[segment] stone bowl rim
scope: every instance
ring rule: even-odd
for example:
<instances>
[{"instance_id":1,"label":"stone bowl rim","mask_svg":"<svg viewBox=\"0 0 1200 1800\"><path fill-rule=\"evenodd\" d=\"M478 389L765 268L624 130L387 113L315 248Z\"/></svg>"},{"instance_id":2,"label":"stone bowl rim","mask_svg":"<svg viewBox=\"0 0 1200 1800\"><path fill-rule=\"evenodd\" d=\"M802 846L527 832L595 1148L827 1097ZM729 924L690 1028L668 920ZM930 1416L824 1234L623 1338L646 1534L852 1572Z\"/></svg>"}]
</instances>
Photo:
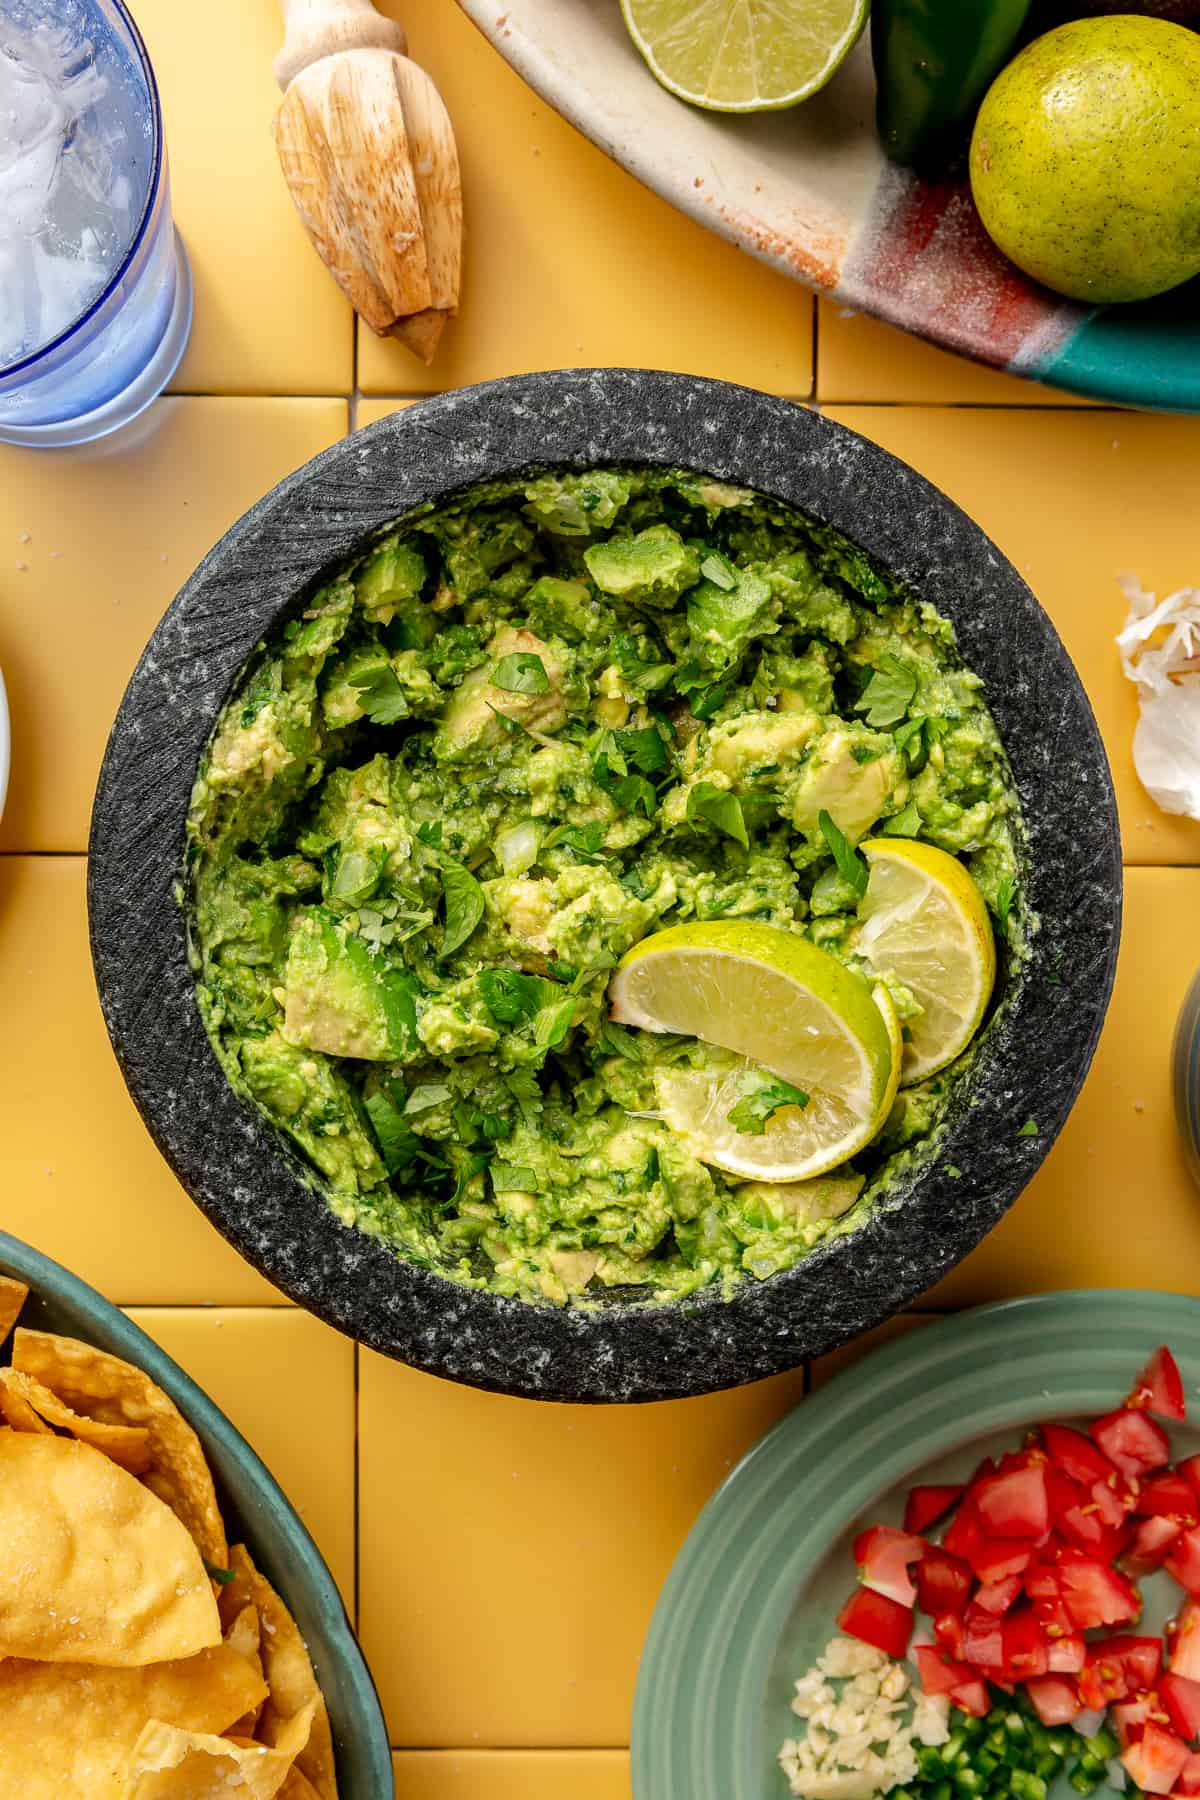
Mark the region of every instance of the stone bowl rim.
<instances>
[{"instance_id":1,"label":"stone bowl rim","mask_svg":"<svg viewBox=\"0 0 1200 1800\"><path fill-rule=\"evenodd\" d=\"M682 1398L760 1378L824 1353L899 1311L964 1257L1008 1210L1046 1156L1087 1073L1111 992L1119 937L1122 873L1114 793L1097 725L1073 664L1027 584L976 524L922 475L848 428L789 402L724 382L652 371L595 369L510 377L421 401L337 442L265 494L212 548L173 600L134 671L113 727L97 788L88 863L89 926L102 1009L125 1080L154 1140L193 1199L238 1252L290 1298L364 1345L445 1378L535 1399L600 1402ZM382 1244L337 1221L277 1135L229 1088L200 1024L177 893L190 780L219 710L252 649L293 605L391 520L478 482L541 469L613 465L682 466L759 490L829 524L952 618L967 662L979 669L1009 753L1029 832L1029 894L1044 927L977 1054L968 1097L951 1106L938 1146L854 1232L828 1239L790 1270L722 1299L712 1291L669 1303L557 1309L464 1288L394 1257ZM1053 1000L1053 966L1083 951L1087 963L1066 1004ZM973 1158L984 1174L969 1187L946 1170ZM1078 830L1063 836L1062 818L1072 793L1080 804ZM1009 737L1003 721L1023 708L1031 729ZM1032 1115L1039 1135L1018 1135Z\"/></svg>"}]
</instances>

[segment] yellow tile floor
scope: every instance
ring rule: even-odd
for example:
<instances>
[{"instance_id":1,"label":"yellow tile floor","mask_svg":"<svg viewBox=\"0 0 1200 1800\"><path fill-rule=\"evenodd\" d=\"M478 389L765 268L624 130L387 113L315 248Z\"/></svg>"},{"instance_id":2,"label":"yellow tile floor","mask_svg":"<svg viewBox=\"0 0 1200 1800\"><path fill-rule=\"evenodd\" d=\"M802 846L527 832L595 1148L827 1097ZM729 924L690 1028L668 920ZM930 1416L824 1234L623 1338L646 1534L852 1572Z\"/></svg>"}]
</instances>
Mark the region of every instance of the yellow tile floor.
<instances>
[{"instance_id":1,"label":"yellow tile floor","mask_svg":"<svg viewBox=\"0 0 1200 1800\"><path fill-rule=\"evenodd\" d=\"M124 1305L199 1379L260 1449L311 1525L355 1614L389 1714L399 1792L408 1799L629 1800L626 1743L640 1643L661 1581L696 1512L730 1466L772 1421L864 1347L730 1394L648 1408L543 1407L462 1390L364 1353L287 1304L208 1227L159 1158L122 1087L93 994L83 907L90 794L113 711L146 637L182 578L219 533L275 479L345 432L432 390L544 365L637 363L717 374L815 402L920 468L971 511L1030 579L1060 629L1090 693L1117 777L1128 871L1126 925L1115 999L1085 1092L1041 1173L998 1230L911 1314L871 1336L881 1342L935 1311L1025 1292L1083 1284L1188 1288L1200 1263L1200 1208L1174 1134L1167 1077L1172 1024L1198 951L1200 828L1158 816L1137 785L1128 751L1135 709L1110 642L1124 615L1116 580L1126 568L1160 590L1200 577L1194 525L1200 422L1113 413L966 364L812 297L703 233L639 187L527 92L448 0L389 0L455 110L467 186L469 276L462 317L434 371L359 331L310 251L278 177L269 134L276 0L211 0L200 35L178 0L134 0L162 83L178 218L196 273L196 330L172 391L127 438L86 450L39 455L0 449L0 659L12 701L15 767L0 839L0 1223L63 1261Z\"/></svg>"}]
</instances>

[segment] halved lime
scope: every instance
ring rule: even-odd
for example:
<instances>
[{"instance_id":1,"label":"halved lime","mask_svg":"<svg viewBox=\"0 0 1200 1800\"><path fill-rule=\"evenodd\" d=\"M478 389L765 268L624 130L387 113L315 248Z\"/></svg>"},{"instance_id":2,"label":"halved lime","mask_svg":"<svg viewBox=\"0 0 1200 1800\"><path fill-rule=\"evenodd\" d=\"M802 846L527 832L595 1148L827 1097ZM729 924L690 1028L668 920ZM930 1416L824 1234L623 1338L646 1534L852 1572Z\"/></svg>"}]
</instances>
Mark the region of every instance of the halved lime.
<instances>
[{"instance_id":1,"label":"halved lime","mask_svg":"<svg viewBox=\"0 0 1200 1800\"><path fill-rule=\"evenodd\" d=\"M661 85L681 98L708 110L754 112L788 107L809 98L828 82L863 30L869 9L868 0L621 0L624 17L632 39Z\"/></svg>"},{"instance_id":2,"label":"halved lime","mask_svg":"<svg viewBox=\"0 0 1200 1800\"><path fill-rule=\"evenodd\" d=\"M855 947L877 973L891 972L914 994L924 1010L908 1023L901 1080L908 1085L938 1071L959 1055L978 1031L995 979L995 944L987 907L967 869L951 855L926 843L891 838L869 840L860 846L871 868Z\"/></svg>"},{"instance_id":3,"label":"halved lime","mask_svg":"<svg viewBox=\"0 0 1200 1800\"><path fill-rule=\"evenodd\" d=\"M876 1000L870 983L804 938L772 926L742 920L681 925L647 937L625 956L609 989L613 1018L649 1031L682 1033L733 1052L744 1061L711 1069L668 1068L655 1082L664 1118L701 1160L746 1178L794 1181L823 1173L850 1159L876 1135L893 1102L899 1073L899 1040L889 1002ZM741 1131L730 1117L756 1070L778 1075L808 1096L807 1105L784 1105L770 1115L761 1132Z\"/></svg>"}]
</instances>

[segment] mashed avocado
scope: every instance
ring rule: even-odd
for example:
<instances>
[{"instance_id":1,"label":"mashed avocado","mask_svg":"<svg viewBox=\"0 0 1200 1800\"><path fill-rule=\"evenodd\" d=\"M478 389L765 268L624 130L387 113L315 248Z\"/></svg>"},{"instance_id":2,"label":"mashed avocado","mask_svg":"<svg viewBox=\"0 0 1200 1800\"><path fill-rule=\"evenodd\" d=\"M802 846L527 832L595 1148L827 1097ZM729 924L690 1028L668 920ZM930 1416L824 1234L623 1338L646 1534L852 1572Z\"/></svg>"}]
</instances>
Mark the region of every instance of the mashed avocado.
<instances>
[{"instance_id":1,"label":"mashed avocado","mask_svg":"<svg viewBox=\"0 0 1200 1800\"><path fill-rule=\"evenodd\" d=\"M426 1269L511 1295L562 1303L618 1289L666 1297L787 1268L885 1182L890 1163L936 1132L956 1072L905 1093L877 1145L856 1164L802 1185L739 1184L693 1159L654 1114L654 1072L668 1062L701 1066L714 1054L696 1042L625 1031L608 1021L605 993L614 963L643 935L687 919L757 918L800 933L853 962L856 894L839 873L819 820L828 813L852 845L872 831L920 837L962 857L1002 924L1014 902L1019 812L1005 757L975 674L961 664L948 622L886 579L844 539L755 494L689 474L611 470L494 484L401 521L262 646L220 718L195 785L189 828L189 923L201 1016L230 1081L296 1145L338 1213Z\"/></svg>"}]
</instances>

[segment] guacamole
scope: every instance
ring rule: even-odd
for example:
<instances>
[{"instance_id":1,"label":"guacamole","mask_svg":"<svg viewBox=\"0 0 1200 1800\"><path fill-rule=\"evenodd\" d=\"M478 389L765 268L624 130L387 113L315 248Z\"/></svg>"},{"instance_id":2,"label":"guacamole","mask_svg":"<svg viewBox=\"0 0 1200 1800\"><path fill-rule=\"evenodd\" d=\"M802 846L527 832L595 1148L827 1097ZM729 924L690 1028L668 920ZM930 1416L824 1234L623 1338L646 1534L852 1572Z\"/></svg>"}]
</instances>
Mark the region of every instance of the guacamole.
<instances>
[{"instance_id":1,"label":"guacamole","mask_svg":"<svg viewBox=\"0 0 1200 1800\"><path fill-rule=\"evenodd\" d=\"M663 1299L789 1268L827 1233L855 1223L901 1159L936 1131L958 1071L903 1092L879 1140L854 1164L806 1184L739 1183L692 1157L656 1114L654 1074L669 1063L704 1067L721 1054L695 1041L623 1029L609 1019L605 993L616 961L641 937L679 921L756 918L799 933L853 964L858 895L843 870L847 848L874 832L920 837L962 858L1002 926L1014 911L1021 821L1007 762L977 676L960 661L949 624L832 531L754 493L691 473L612 469L492 483L404 518L302 605L255 655L220 717L193 790L185 897L200 1013L231 1085L291 1140L337 1215L439 1275L526 1299L589 1305L605 1294ZM892 984L902 1021L915 1001Z\"/></svg>"}]
</instances>

